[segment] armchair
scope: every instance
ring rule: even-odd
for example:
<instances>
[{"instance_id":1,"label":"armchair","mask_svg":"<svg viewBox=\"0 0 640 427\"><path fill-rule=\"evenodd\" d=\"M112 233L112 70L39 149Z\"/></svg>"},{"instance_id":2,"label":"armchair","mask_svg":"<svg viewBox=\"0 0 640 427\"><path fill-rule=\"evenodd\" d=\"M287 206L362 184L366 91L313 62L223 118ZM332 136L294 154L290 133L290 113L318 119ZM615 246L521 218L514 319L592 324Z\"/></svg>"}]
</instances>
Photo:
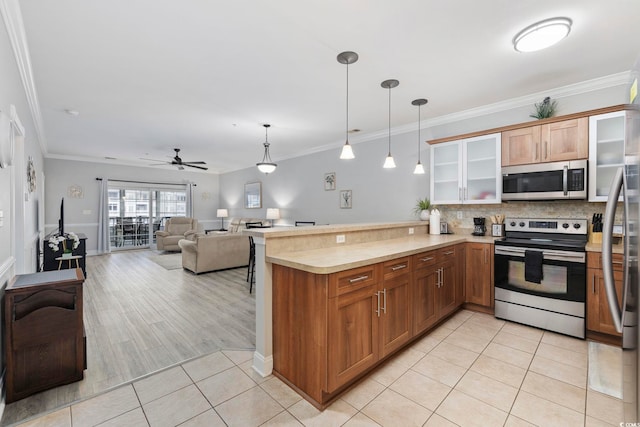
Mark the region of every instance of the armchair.
<instances>
[{"instance_id":1,"label":"armchair","mask_svg":"<svg viewBox=\"0 0 640 427\"><path fill-rule=\"evenodd\" d=\"M178 243L181 239L194 240L197 232L198 224L197 219L186 217L173 217L168 219L165 224L165 229L160 231L156 231L156 241L158 250L175 251L180 251L180 247Z\"/></svg>"}]
</instances>

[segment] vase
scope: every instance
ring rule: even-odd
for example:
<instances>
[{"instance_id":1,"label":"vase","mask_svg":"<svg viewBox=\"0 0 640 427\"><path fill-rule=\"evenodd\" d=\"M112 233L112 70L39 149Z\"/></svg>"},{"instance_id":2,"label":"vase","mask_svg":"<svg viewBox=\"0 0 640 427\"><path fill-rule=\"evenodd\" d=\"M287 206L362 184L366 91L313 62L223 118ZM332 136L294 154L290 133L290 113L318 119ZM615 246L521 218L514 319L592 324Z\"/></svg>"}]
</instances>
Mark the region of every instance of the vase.
<instances>
[{"instance_id":1,"label":"vase","mask_svg":"<svg viewBox=\"0 0 640 427\"><path fill-rule=\"evenodd\" d=\"M425 220L429 220L429 217L430 215L428 210L421 210L419 216L420 220L427 221Z\"/></svg>"}]
</instances>

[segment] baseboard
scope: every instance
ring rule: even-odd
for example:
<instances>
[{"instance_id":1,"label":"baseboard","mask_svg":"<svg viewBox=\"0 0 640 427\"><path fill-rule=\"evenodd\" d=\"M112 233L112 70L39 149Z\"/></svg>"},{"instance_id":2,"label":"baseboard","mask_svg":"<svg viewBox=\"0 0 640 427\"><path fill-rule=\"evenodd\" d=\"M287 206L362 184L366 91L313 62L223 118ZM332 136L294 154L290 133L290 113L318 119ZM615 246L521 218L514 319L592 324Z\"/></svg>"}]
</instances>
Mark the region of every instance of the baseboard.
<instances>
[{"instance_id":1,"label":"baseboard","mask_svg":"<svg viewBox=\"0 0 640 427\"><path fill-rule=\"evenodd\" d=\"M273 370L273 356L265 357L261 354L256 351L255 350L254 354L252 367L257 373L263 377L266 377L272 374Z\"/></svg>"}]
</instances>

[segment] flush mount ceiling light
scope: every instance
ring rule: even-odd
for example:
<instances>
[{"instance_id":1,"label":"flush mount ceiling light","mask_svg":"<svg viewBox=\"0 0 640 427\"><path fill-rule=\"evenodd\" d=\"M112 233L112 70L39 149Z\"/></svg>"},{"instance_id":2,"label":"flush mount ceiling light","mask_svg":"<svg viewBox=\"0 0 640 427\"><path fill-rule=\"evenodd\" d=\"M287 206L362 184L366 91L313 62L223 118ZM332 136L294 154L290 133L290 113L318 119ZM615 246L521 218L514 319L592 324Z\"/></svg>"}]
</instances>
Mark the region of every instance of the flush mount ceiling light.
<instances>
[{"instance_id":1,"label":"flush mount ceiling light","mask_svg":"<svg viewBox=\"0 0 640 427\"><path fill-rule=\"evenodd\" d=\"M420 114L421 106L428 103L428 99L417 99L412 101L412 105L418 106L418 161L414 170L413 174L425 174L424 168L421 162L420 153L420 149L421 139L420 135L421 127L421 121L420 123L421 116Z\"/></svg>"},{"instance_id":2,"label":"flush mount ceiling light","mask_svg":"<svg viewBox=\"0 0 640 427\"><path fill-rule=\"evenodd\" d=\"M540 50L552 46L568 36L572 23L571 19L563 17L557 17L538 22L522 30L514 37L513 42L515 50L522 52L531 52Z\"/></svg>"},{"instance_id":3,"label":"flush mount ceiling light","mask_svg":"<svg viewBox=\"0 0 640 427\"><path fill-rule=\"evenodd\" d=\"M342 64L346 64L346 124L346 141L343 147L340 155L340 159L351 159L355 158L353 151L348 139L349 127L348 121L349 117L349 84L348 71L349 65L355 63L358 59L358 54L354 52L348 51L340 53L337 57L337 61Z\"/></svg>"},{"instance_id":4,"label":"flush mount ceiling light","mask_svg":"<svg viewBox=\"0 0 640 427\"><path fill-rule=\"evenodd\" d=\"M256 164L260 171L266 174L272 173L276 169L277 165L271 160L269 152L269 148L270 144L268 142L268 129L270 126L270 124L262 124L265 128L265 141L263 145L265 149L262 161Z\"/></svg>"},{"instance_id":5,"label":"flush mount ceiling light","mask_svg":"<svg viewBox=\"0 0 640 427\"><path fill-rule=\"evenodd\" d=\"M391 154L391 89L397 87L400 81L393 79L382 81L381 85L383 88L388 89L389 97L389 109L388 113L389 121L388 146L388 154L383 165L383 168L395 168L396 166L393 158Z\"/></svg>"}]
</instances>

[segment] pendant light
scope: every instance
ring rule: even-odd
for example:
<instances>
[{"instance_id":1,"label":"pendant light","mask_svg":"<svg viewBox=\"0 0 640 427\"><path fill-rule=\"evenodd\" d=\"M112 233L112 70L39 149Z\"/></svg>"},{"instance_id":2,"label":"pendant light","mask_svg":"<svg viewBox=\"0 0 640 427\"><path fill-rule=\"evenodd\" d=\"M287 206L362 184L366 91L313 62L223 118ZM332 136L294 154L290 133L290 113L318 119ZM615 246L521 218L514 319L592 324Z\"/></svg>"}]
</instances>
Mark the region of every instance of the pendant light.
<instances>
[{"instance_id":1,"label":"pendant light","mask_svg":"<svg viewBox=\"0 0 640 427\"><path fill-rule=\"evenodd\" d=\"M424 168L421 162L420 152L421 140L420 134L421 128L421 116L420 114L421 106L428 103L428 99L417 99L412 101L412 105L418 106L418 161L414 170L413 174L425 174Z\"/></svg>"},{"instance_id":2,"label":"pendant light","mask_svg":"<svg viewBox=\"0 0 640 427\"><path fill-rule=\"evenodd\" d=\"M337 61L342 64L346 64L346 124L346 141L343 147L340 155L340 159L351 159L355 158L353 151L348 139L349 127L348 121L349 117L349 84L348 71L349 65L355 63L358 59L358 54L354 52L348 51L340 53L337 57Z\"/></svg>"},{"instance_id":3,"label":"pendant light","mask_svg":"<svg viewBox=\"0 0 640 427\"><path fill-rule=\"evenodd\" d=\"M386 80L381 83L381 87L388 89L389 93L389 105L388 118L389 122L388 151L388 155L385 160L383 168L396 168L395 162L391 154L391 89L396 87L399 85L399 81L394 79L389 79L391 80Z\"/></svg>"},{"instance_id":4,"label":"pendant light","mask_svg":"<svg viewBox=\"0 0 640 427\"><path fill-rule=\"evenodd\" d=\"M265 131L265 141L263 145L265 149L264 154L262 161L256 164L260 171L266 174L272 173L277 168L277 164L273 163L270 157L269 151L268 134L268 129L270 126L270 124L263 124Z\"/></svg>"}]
</instances>

